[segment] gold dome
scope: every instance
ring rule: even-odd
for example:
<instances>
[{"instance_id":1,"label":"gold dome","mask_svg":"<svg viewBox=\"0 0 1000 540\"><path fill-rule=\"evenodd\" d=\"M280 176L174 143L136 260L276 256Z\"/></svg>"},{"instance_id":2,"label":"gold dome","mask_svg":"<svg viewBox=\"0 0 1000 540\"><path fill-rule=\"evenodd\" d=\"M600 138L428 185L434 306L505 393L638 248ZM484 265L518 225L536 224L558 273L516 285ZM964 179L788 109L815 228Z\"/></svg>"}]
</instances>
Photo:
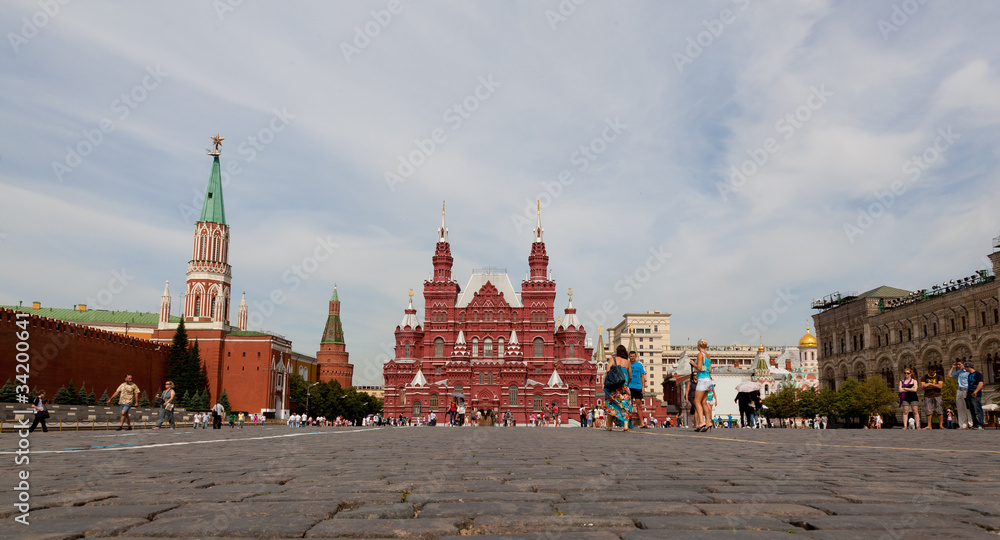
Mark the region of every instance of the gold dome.
<instances>
[{"instance_id":1,"label":"gold dome","mask_svg":"<svg viewBox=\"0 0 1000 540\"><path fill-rule=\"evenodd\" d=\"M799 348L806 347L817 347L817 342L816 338L812 335L807 327L806 334L800 339L799 344Z\"/></svg>"}]
</instances>

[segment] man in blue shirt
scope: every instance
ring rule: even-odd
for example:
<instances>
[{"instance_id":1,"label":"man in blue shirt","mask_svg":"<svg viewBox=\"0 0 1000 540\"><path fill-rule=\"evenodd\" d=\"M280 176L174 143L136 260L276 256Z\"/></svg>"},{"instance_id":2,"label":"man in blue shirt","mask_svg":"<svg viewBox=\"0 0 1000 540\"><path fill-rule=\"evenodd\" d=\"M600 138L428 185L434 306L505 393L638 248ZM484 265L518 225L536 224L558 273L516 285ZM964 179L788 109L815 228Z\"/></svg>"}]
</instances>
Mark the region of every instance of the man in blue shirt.
<instances>
[{"instance_id":1,"label":"man in blue shirt","mask_svg":"<svg viewBox=\"0 0 1000 540\"><path fill-rule=\"evenodd\" d=\"M982 392L984 385L984 379L982 374L976 370L972 362L965 362L964 366L968 374L968 385L966 401L973 424L971 429L975 429L980 430L984 429L984 419L982 405Z\"/></svg>"},{"instance_id":2,"label":"man in blue shirt","mask_svg":"<svg viewBox=\"0 0 1000 540\"><path fill-rule=\"evenodd\" d=\"M643 365L636 358L636 353L633 351L629 351L629 358L631 365L631 379L628 384L633 405L633 414L640 419L643 428L649 428L643 415L643 402L644 380L643 376L645 372Z\"/></svg>"},{"instance_id":3,"label":"man in blue shirt","mask_svg":"<svg viewBox=\"0 0 1000 540\"><path fill-rule=\"evenodd\" d=\"M968 387L968 380L969 374L965 369L965 365L962 360L955 361L951 370L949 376L956 378L958 381L958 389L956 395L956 407L958 415L958 423L959 429L968 429L972 426L972 422L968 408L968 405L966 400Z\"/></svg>"}]
</instances>

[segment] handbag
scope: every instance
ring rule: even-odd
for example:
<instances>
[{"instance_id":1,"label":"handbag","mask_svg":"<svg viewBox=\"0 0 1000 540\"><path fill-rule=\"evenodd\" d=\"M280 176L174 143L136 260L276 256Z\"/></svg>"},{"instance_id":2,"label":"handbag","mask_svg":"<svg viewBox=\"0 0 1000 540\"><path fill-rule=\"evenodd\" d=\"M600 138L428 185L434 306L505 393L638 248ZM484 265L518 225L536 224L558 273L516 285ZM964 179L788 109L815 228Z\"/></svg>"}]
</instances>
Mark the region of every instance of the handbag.
<instances>
[{"instance_id":1,"label":"handbag","mask_svg":"<svg viewBox=\"0 0 1000 540\"><path fill-rule=\"evenodd\" d=\"M36 416L41 420L45 420L49 418L50 414L47 409L45 409L39 412L38 412Z\"/></svg>"},{"instance_id":2,"label":"handbag","mask_svg":"<svg viewBox=\"0 0 1000 540\"><path fill-rule=\"evenodd\" d=\"M626 383L626 378L623 370L620 366L614 365L612 369L607 374L605 378L604 385L607 390L613 391L622 388Z\"/></svg>"}]
</instances>

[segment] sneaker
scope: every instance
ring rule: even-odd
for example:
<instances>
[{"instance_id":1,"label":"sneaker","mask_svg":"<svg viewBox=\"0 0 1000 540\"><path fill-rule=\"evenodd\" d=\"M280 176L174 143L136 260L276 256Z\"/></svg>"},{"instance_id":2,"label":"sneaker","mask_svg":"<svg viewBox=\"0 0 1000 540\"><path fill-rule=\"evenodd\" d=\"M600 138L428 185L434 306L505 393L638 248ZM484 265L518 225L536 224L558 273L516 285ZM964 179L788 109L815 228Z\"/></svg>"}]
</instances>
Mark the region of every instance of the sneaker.
<instances>
[{"instance_id":1,"label":"sneaker","mask_svg":"<svg viewBox=\"0 0 1000 540\"><path fill-rule=\"evenodd\" d=\"M120 426L116 428L116 431L121 431L122 429L122 427Z\"/></svg>"},{"instance_id":2,"label":"sneaker","mask_svg":"<svg viewBox=\"0 0 1000 540\"><path fill-rule=\"evenodd\" d=\"M132 426L128 426L127 429L127 430L131 430L133 429Z\"/></svg>"}]
</instances>

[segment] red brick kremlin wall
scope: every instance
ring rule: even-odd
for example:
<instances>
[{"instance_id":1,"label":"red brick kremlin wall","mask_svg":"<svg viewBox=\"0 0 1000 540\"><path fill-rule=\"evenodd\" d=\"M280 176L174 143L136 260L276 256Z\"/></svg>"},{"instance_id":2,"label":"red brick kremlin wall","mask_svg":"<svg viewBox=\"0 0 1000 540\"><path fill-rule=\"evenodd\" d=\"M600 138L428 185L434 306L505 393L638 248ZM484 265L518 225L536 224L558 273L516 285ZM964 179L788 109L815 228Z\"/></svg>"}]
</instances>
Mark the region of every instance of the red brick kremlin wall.
<instances>
[{"instance_id":1,"label":"red brick kremlin wall","mask_svg":"<svg viewBox=\"0 0 1000 540\"><path fill-rule=\"evenodd\" d=\"M126 374L131 374L135 383L152 398L156 390L162 388L166 378L169 346L141 339L38 316L31 315L18 319L15 311L0 308L0 385L8 379L19 385L14 376L25 373L16 369L17 344L21 341L18 334L24 330L15 323L27 321L29 363L28 382L31 388L45 389L50 401L58 389L72 381L77 391L84 383L88 392L94 391L99 398L106 388L110 396L124 380Z\"/></svg>"}]
</instances>

